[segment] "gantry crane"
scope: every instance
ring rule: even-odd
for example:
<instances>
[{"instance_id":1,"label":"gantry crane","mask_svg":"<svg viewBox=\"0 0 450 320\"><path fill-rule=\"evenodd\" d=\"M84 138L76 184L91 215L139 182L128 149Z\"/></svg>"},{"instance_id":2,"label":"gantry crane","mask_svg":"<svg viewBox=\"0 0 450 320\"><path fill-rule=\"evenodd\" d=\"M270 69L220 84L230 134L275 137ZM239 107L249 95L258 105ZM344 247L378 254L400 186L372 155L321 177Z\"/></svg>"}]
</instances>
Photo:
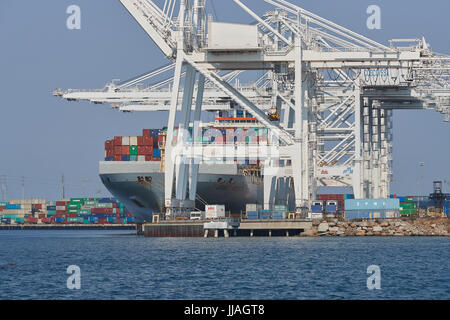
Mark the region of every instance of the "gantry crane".
<instances>
[{"instance_id":1,"label":"gantry crane","mask_svg":"<svg viewBox=\"0 0 450 320\"><path fill-rule=\"evenodd\" d=\"M226 110L236 106L252 114L261 125L269 129L279 142L276 154L264 158L264 205L269 208L278 190L273 187L293 183L297 210L304 214L315 197L318 186L352 186L356 198L386 198L389 194L389 183L391 179L393 109L433 109L448 116L450 112L450 56L434 53L424 38L391 40L390 45L383 45L284 0L263 0L275 8L260 17L239 0L230 0L255 19L256 24L248 25L219 23L205 17L205 0L165 0L162 8L149 0L119 0L170 61L168 65L120 84L109 84L103 91L56 91L55 95L71 100L87 100L97 103L115 103L121 111L138 111L169 110L165 166L165 195L167 214L172 215L189 211L195 199L198 165L191 153L176 153L172 146L174 126L178 126L181 133L177 139L188 145L182 131L188 127L191 121L200 122L201 111ZM236 81L244 70L263 70L265 75L250 85L242 85ZM173 70L173 76L142 88L135 85L155 76ZM289 161L280 169L273 166L273 157ZM175 123L177 111L181 119ZM185 87L180 91L182 78ZM174 18L175 7L179 14Z\"/></svg>"}]
</instances>

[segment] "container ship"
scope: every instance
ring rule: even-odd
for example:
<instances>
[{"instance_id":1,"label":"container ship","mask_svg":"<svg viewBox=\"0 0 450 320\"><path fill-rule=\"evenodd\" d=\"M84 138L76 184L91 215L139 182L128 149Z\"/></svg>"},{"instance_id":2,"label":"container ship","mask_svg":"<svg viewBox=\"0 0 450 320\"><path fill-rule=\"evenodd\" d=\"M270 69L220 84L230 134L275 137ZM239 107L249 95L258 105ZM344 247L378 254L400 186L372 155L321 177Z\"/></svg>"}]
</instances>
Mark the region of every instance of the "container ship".
<instances>
[{"instance_id":1,"label":"container ship","mask_svg":"<svg viewBox=\"0 0 450 320\"><path fill-rule=\"evenodd\" d=\"M117 136L105 142L105 159L99 163L99 175L106 188L130 210L138 223L152 220L153 214L163 213L165 204L164 193L164 154L166 139L166 128L160 129L144 129L141 136ZM245 157L224 163L223 158L216 158L212 157L210 163L199 163L199 172L197 186L196 209L203 211L205 206L209 204L223 204L230 213L243 213L246 209L246 204L263 204L263 178L261 173L262 163L259 159L252 161ZM201 133L195 142L202 145L267 146L271 144L268 130L257 123L256 119L246 115L244 110L231 117L219 115L214 122L202 124ZM287 205L291 211L295 208L294 190L290 185L283 199L274 199L279 203ZM177 143L178 131L175 127L173 143ZM186 140L192 143L192 134ZM192 133L192 126L188 131Z\"/></svg>"}]
</instances>

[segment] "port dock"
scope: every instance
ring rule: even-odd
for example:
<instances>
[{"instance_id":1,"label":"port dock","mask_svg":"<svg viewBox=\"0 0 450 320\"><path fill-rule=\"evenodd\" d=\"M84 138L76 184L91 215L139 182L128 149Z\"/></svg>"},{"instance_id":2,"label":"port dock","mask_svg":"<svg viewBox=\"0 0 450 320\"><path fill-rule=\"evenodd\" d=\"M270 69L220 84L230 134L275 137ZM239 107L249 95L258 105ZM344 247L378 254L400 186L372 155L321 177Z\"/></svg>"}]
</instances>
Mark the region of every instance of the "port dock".
<instances>
[{"instance_id":1,"label":"port dock","mask_svg":"<svg viewBox=\"0 0 450 320\"><path fill-rule=\"evenodd\" d=\"M312 220L294 220L242 220L237 224L227 220L221 221L191 221L187 220L173 221L164 221L157 223L148 223L143 225L144 236L149 237L256 237L297 236L306 231L312 229Z\"/></svg>"}]
</instances>

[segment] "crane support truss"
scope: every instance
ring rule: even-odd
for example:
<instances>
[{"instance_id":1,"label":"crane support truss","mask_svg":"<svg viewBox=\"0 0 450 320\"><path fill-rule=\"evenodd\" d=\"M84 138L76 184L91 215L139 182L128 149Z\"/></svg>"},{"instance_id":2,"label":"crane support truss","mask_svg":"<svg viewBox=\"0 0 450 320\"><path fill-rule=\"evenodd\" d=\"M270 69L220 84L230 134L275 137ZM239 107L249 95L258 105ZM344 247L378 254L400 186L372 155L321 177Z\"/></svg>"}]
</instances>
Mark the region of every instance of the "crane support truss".
<instances>
[{"instance_id":1,"label":"crane support truss","mask_svg":"<svg viewBox=\"0 0 450 320\"><path fill-rule=\"evenodd\" d=\"M258 120L259 126L268 128L280 143L276 147L276 154L264 158L264 204L267 209L273 204L276 197L286 198L287 188L293 184L297 211L305 213L316 196L317 188L321 186L352 187L356 198L388 198L392 171L393 109L431 109L446 115L446 120L450 119L450 57L434 53L424 39L393 39L387 47L284 0L264 0L275 8L260 17L239 0L230 0L256 20L256 25L219 24L205 17L205 0L166 0L162 9L151 0L119 0L172 63L119 84L111 83L102 90L57 90L54 94L68 100L85 100L97 103L108 103L122 111L169 111L165 168L165 196L168 215L181 214L192 207L195 199L198 170L198 160L204 155L191 151L201 147L188 142L182 129L187 128L192 121L198 134L201 112L240 109L245 110ZM241 84L239 78L241 73L250 70L264 70L265 74L253 83ZM184 153L172 146L174 126L180 127L179 141L183 142ZM273 107L283 112L279 122L269 121L266 112ZM141 84L174 69L174 75L146 85ZM177 3L178 17L172 17ZM246 38L246 45L238 39ZM181 115L175 123L176 113ZM410 46L394 46L401 43ZM280 160L275 168L274 160Z\"/></svg>"}]
</instances>

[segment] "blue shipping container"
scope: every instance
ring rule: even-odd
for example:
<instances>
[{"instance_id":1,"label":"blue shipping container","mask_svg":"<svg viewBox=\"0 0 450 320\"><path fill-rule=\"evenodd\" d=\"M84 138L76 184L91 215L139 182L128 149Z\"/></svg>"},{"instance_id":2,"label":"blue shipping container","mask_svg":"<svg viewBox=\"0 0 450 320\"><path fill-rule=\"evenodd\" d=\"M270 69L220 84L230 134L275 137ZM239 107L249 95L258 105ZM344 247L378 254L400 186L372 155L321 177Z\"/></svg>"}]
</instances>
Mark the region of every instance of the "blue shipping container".
<instances>
[{"instance_id":1,"label":"blue shipping container","mask_svg":"<svg viewBox=\"0 0 450 320\"><path fill-rule=\"evenodd\" d=\"M444 213L448 218L450 215L450 205L445 205L444 208Z\"/></svg>"},{"instance_id":2,"label":"blue shipping container","mask_svg":"<svg viewBox=\"0 0 450 320\"><path fill-rule=\"evenodd\" d=\"M159 149L153 149L153 157L161 157L161 150Z\"/></svg>"},{"instance_id":3,"label":"blue shipping container","mask_svg":"<svg viewBox=\"0 0 450 320\"><path fill-rule=\"evenodd\" d=\"M21 205L19 204L7 204L6 207L6 209L21 209Z\"/></svg>"},{"instance_id":4,"label":"blue shipping container","mask_svg":"<svg viewBox=\"0 0 450 320\"><path fill-rule=\"evenodd\" d=\"M374 210L399 210L400 202L398 198L396 199L345 199L345 211Z\"/></svg>"},{"instance_id":5,"label":"blue shipping container","mask_svg":"<svg viewBox=\"0 0 450 320\"><path fill-rule=\"evenodd\" d=\"M345 214L345 219L347 220L362 219L376 219L380 218L382 219L398 217L400 215L397 213L393 213L388 211L384 211L382 210L380 211L346 211Z\"/></svg>"},{"instance_id":6,"label":"blue shipping container","mask_svg":"<svg viewBox=\"0 0 450 320\"><path fill-rule=\"evenodd\" d=\"M105 161L114 161L114 157L107 157L106 156Z\"/></svg>"},{"instance_id":7,"label":"blue shipping container","mask_svg":"<svg viewBox=\"0 0 450 320\"><path fill-rule=\"evenodd\" d=\"M284 219L286 218L286 214L283 212L273 212L272 215L272 219L274 219L279 220Z\"/></svg>"},{"instance_id":8,"label":"blue shipping container","mask_svg":"<svg viewBox=\"0 0 450 320\"><path fill-rule=\"evenodd\" d=\"M124 161L130 161L130 156L128 155L122 155L121 160Z\"/></svg>"},{"instance_id":9,"label":"blue shipping container","mask_svg":"<svg viewBox=\"0 0 450 320\"><path fill-rule=\"evenodd\" d=\"M56 206L47 206L47 210L54 211L56 211Z\"/></svg>"},{"instance_id":10,"label":"blue shipping container","mask_svg":"<svg viewBox=\"0 0 450 320\"><path fill-rule=\"evenodd\" d=\"M335 205L326 205L325 210L325 212L330 213L335 213L337 210L337 206Z\"/></svg>"},{"instance_id":11,"label":"blue shipping container","mask_svg":"<svg viewBox=\"0 0 450 320\"><path fill-rule=\"evenodd\" d=\"M321 213L322 211L322 206L320 205L312 205L311 207L311 211L314 213Z\"/></svg>"},{"instance_id":12,"label":"blue shipping container","mask_svg":"<svg viewBox=\"0 0 450 320\"><path fill-rule=\"evenodd\" d=\"M259 215L257 211L248 211L247 214L247 219L250 219L255 220L259 219Z\"/></svg>"}]
</instances>

